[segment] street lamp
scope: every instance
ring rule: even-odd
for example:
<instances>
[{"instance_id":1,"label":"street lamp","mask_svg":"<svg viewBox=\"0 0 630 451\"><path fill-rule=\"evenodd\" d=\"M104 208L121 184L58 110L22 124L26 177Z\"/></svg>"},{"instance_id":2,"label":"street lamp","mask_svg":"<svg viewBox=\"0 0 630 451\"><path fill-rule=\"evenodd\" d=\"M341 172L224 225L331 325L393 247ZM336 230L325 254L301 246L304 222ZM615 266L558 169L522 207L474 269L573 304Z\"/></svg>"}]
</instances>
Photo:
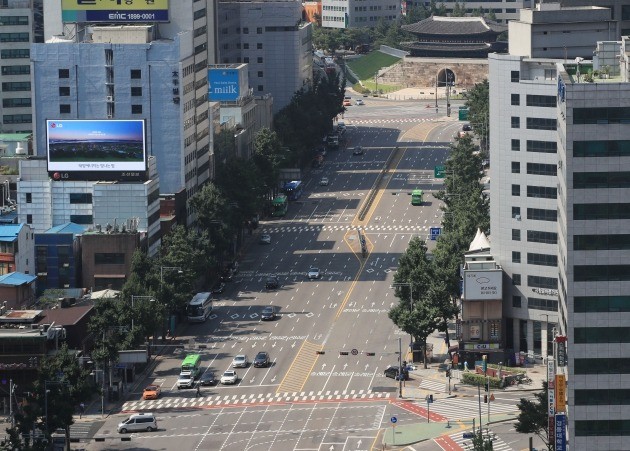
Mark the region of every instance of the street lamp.
<instances>
[{"instance_id":1,"label":"street lamp","mask_svg":"<svg viewBox=\"0 0 630 451\"><path fill-rule=\"evenodd\" d=\"M101 379L101 411L102 419L104 416L104 397L105 385L104 374L104 370L100 369L94 369L91 374L94 378L95 377L100 373ZM93 364L93 362L89 361L88 360L88 364Z\"/></svg>"},{"instance_id":2,"label":"street lamp","mask_svg":"<svg viewBox=\"0 0 630 451\"><path fill-rule=\"evenodd\" d=\"M155 300L152 296L132 295L131 294L132 312L132 331L134 328L134 318L135 314L134 303L135 300L147 300L152 303L156 301Z\"/></svg>"}]
</instances>

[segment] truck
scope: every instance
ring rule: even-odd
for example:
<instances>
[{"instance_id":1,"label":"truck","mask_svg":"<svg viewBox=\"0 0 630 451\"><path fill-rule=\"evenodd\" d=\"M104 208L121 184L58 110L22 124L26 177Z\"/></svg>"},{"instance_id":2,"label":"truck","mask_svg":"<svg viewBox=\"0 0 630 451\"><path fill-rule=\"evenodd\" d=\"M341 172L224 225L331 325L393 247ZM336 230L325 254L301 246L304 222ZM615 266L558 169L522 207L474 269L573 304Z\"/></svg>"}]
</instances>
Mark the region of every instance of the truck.
<instances>
[{"instance_id":1,"label":"truck","mask_svg":"<svg viewBox=\"0 0 630 451\"><path fill-rule=\"evenodd\" d=\"M339 135L337 134L328 134L326 143L328 148L332 150L338 150L339 146Z\"/></svg>"}]
</instances>

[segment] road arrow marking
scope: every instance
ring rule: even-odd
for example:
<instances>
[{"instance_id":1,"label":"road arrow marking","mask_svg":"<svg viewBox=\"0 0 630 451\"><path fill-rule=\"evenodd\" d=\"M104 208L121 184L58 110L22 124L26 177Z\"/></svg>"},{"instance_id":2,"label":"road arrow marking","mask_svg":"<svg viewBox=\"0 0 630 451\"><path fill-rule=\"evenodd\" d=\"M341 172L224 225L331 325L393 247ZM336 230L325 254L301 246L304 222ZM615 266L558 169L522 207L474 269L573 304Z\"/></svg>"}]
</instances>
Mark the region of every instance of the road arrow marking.
<instances>
[{"instance_id":1,"label":"road arrow marking","mask_svg":"<svg viewBox=\"0 0 630 451\"><path fill-rule=\"evenodd\" d=\"M293 348L296 346L296 342L292 342L294 343L290 346Z\"/></svg>"},{"instance_id":2,"label":"road arrow marking","mask_svg":"<svg viewBox=\"0 0 630 451\"><path fill-rule=\"evenodd\" d=\"M322 370L324 370L327 364L325 363L323 363L322 366Z\"/></svg>"},{"instance_id":3,"label":"road arrow marking","mask_svg":"<svg viewBox=\"0 0 630 451\"><path fill-rule=\"evenodd\" d=\"M343 367L344 371L347 367L348 365L346 362Z\"/></svg>"}]
</instances>

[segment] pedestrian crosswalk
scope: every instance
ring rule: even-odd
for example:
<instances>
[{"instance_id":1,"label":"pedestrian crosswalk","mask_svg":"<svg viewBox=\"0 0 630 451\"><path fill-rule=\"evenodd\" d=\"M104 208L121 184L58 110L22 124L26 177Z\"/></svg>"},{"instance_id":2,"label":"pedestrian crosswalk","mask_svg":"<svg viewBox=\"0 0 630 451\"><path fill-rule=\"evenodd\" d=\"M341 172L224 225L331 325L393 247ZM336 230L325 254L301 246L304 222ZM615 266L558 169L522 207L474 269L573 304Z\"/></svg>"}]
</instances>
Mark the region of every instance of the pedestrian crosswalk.
<instances>
[{"instance_id":1,"label":"pedestrian crosswalk","mask_svg":"<svg viewBox=\"0 0 630 451\"><path fill-rule=\"evenodd\" d=\"M267 393L267 394L260 393L210 396L198 398L194 397L164 397L151 401L142 400L125 402L122 408L122 412L149 410L187 408L204 408L237 406L260 405L282 403L346 402L357 401L383 400L393 397L392 393L376 393L366 390L354 390L344 391L339 390L335 391Z\"/></svg>"},{"instance_id":2,"label":"pedestrian crosswalk","mask_svg":"<svg viewBox=\"0 0 630 451\"><path fill-rule=\"evenodd\" d=\"M419 385L420 389L429 391L434 392L445 393L448 389L447 384L447 380L443 381L438 381L430 379L423 379Z\"/></svg>"},{"instance_id":3,"label":"pedestrian crosswalk","mask_svg":"<svg viewBox=\"0 0 630 451\"><path fill-rule=\"evenodd\" d=\"M514 449L505 442L500 438L494 434L491 430L484 428L483 431L483 436L492 438L492 451L511 451ZM464 436L464 431L459 431L461 432L454 433L448 436L451 440L461 447L462 450L473 450L472 441L470 438L464 438ZM471 431L465 431L466 433Z\"/></svg>"},{"instance_id":4,"label":"pedestrian crosswalk","mask_svg":"<svg viewBox=\"0 0 630 451\"><path fill-rule=\"evenodd\" d=\"M367 119L354 119L347 125L374 124L386 124L409 123L436 122L434 121L436 120L428 118L412 117L410 118L397 118L387 119L383 118Z\"/></svg>"},{"instance_id":5,"label":"pedestrian crosswalk","mask_svg":"<svg viewBox=\"0 0 630 451\"><path fill-rule=\"evenodd\" d=\"M284 233L298 233L311 232L334 231L344 231L357 230L358 228L349 224L324 224L320 225L293 225L273 227L265 227L261 230L261 234ZM429 232L429 226L421 225L369 225L361 227L359 229L367 233L374 232Z\"/></svg>"},{"instance_id":6,"label":"pedestrian crosswalk","mask_svg":"<svg viewBox=\"0 0 630 451\"><path fill-rule=\"evenodd\" d=\"M444 399L436 399L431 405L431 411L441 415L452 421L474 418L479 417L479 403L477 398L448 398ZM518 413L518 409L515 404L503 404L495 401L490 404L490 414L497 414ZM482 414L487 416L488 408L488 404L481 403Z\"/></svg>"},{"instance_id":7,"label":"pedestrian crosswalk","mask_svg":"<svg viewBox=\"0 0 630 451\"><path fill-rule=\"evenodd\" d=\"M105 421L99 421L95 422L78 422L70 426L70 435L72 438L85 439L92 437L93 433L98 430Z\"/></svg>"}]
</instances>

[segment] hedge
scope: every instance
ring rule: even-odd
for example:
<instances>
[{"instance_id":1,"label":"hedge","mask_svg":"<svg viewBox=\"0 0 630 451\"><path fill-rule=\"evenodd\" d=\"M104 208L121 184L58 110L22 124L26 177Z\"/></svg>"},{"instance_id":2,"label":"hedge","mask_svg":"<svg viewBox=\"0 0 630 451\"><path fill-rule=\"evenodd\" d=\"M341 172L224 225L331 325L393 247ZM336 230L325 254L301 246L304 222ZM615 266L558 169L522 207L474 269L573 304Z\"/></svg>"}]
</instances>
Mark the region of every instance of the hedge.
<instances>
[{"instance_id":1,"label":"hedge","mask_svg":"<svg viewBox=\"0 0 630 451\"><path fill-rule=\"evenodd\" d=\"M500 379L495 377L487 377L483 376L485 375L468 372L463 372L462 375L462 382L471 385L479 385L483 386L486 382L486 379L490 381L490 387L498 389L500 388Z\"/></svg>"}]
</instances>

